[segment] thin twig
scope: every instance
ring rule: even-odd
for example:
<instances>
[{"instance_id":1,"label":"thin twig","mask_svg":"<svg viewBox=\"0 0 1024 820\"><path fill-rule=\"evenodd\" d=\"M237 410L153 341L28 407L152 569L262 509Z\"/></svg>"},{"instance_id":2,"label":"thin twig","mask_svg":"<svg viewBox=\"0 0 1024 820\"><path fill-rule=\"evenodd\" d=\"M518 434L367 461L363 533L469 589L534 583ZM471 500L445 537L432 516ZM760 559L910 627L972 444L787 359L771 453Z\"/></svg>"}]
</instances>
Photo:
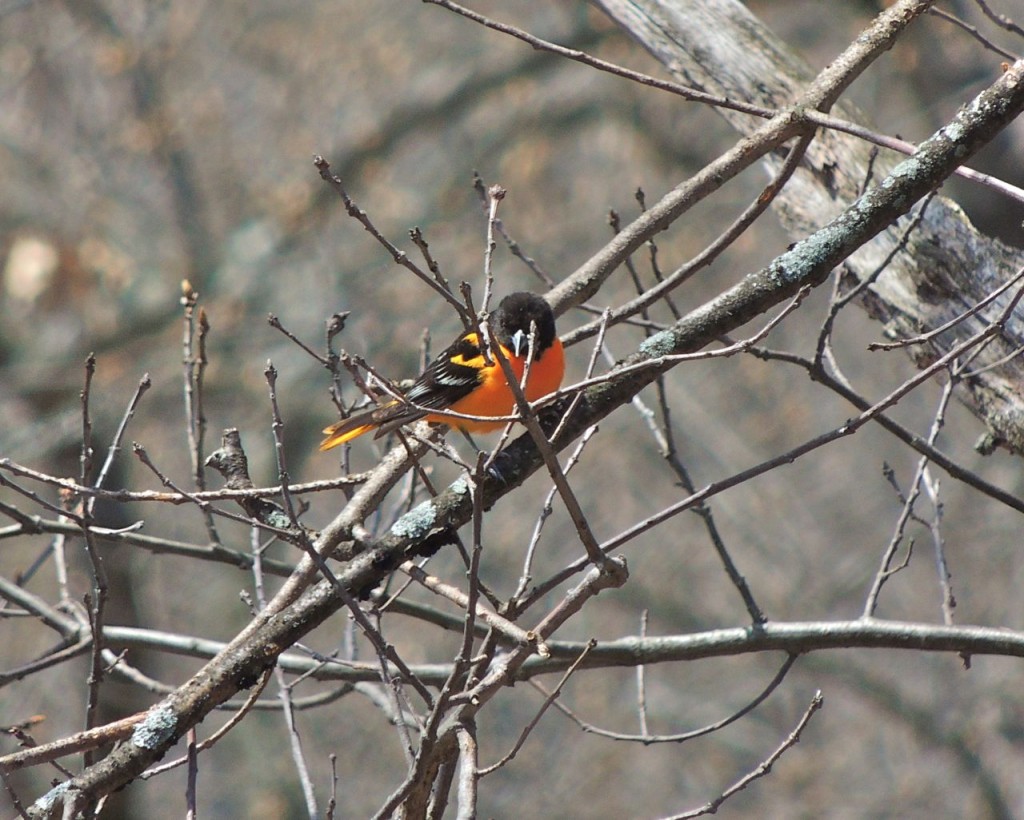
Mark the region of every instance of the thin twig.
<instances>
[{"instance_id":1,"label":"thin twig","mask_svg":"<svg viewBox=\"0 0 1024 820\"><path fill-rule=\"evenodd\" d=\"M183 384L188 448L191 459L193 484L199 492L205 489L202 449L206 421L202 414L202 401L201 396L202 384L200 373L205 371L205 340L209 327L204 311L200 311L200 352L198 356L193 355L193 344L195 337L195 316L199 295L188 280L183 280L181 303L183 310L182 343ZM209 539L213 543L221 543L210 508L199 505Z\"/></svg>"},{"instance_id":2,"label":"thin twig","mask_svg":"<svg viewBox=\"0 0 1024 820\"><path fill-rule=\"evenodd\" d=\"M1024 265L1013 276L967 310L941 325L923 334L889 343L870 343L866 348L871 351L888 350L920 344L930 341L965 320L977 314L986 307L993 303L1002 295L1024 280Z\"/></svg>"},{"instance_id":3,"label":"thin twig","mask_svg":"<svg viewBox=\"0 0 1024 820\"><path fill-rule=\"evenodd\" d=\"M634 735L603 729L583 720L561 701L555 702L554 706L585 732L620 742L638 743L643 745L662 744L680 744L719 731L750 713L770 696L779 687L799 657L796 653L791 653L771 681L755 698L733 713L711 724L682 733L651 735L645 732L639 735ZM543 691L539 683L531 680L531 685Z\"/></svg>"},{"instance_id":4,"label":"thin twig","mask_svg":"<svg viewBox=\"0 0 1024 820\"><path fill-rule=\"evenodd\" d=\"M187 749L186 753L187 763L186 802L187 809L186 820L198 820L197 802L198 760L197 737L197 729L193 726L189 728L187 735Z\"/></svg>"},{"instance_id":5,"label":"thin twig","mask_svg":"<svg viewBox=\"0 0 1024 820\"><path fill-rule=\"evenodd\" d=\"M318 155L314 157L314 164L323 180L332 186L341 198L348 214L362 225L367 232L390 254L395 262L411 272L438 294L454 308L467 329L471 328L472 320L470 313L445 284L443 285L433 276L424 271L410 259L407 254L399 249L378 230L364 210L358 207L348 194L340 177L331 172L330 165L322 156Z\"/></svg>"},{"instance_id":6,"label":"thin twig","mask_svg":"<svg viewBox=\"0 0 1024 820\"><path fill-rule=\"evenodd\" d=\"M1015 61L1020 56L1002 48L983 35L976 27L950 13L938 8L931 8L929 13L954 25L967 33L976 40L985 48L1010 61Z\"/></svg>"},{"instance_id":7,"label":"thin twig","mask_svg":"<svg viewBox=\"0 0 1024 820\"><path fill-rule=\"evenodd\" d=\"M938 479L933 479L926 468L923 480L923 484L933 508L934 513L929 525L933 541L937 574L940 593L940 607L943 617L943 622L947 625L952 625L954 621L953 613L956 606L956 601L952 588L952 576L946 555L945 542L942 533L943 505L940 499L940 483Z\"/></svg>"},{"instance_id":8,"label":"thin twig","mask_svg":"<svg viewBox=\"0 0 1024 820\"><path fill-rule=\"evenodd\" d=\"M553 485L548 492L543 503L532 533L523 561L523 566L517 587L504 607L507 612L520 612L518 606L519 600L525 593L532 578L532 567L535 554L545 522L553 511L552 502L558 488ZM595 425L584 432L576 447L567 460L563 470L567 474L578 464L584 449L597 432L599 428Z\"/></svg>"},{"instance_id":9,"label":"thin twig","mask_svg":"<svg viewBox=\"0 0 1024 820\"><path fill-rule=\"evenodd\" d=\"M639 722L640 732L644 737L649 735L647 707L646 676L646 664L638 663L636 667L637 702L637 711ZM646 638L649 615L649 610L645 608L641 614L640 635L641 639Z\"/></svg>"},{"instance_id":10,"label":"thin twig","mask_svg":"<svg viewBox=\"0 0 1024 820\"><path fill-rule=\"evenodd\" d=\"M534 646L538 655L547 656L549 651L544 643L538 639L537 635L521 627L504 617L489 610L477 602L475 604L467 593L428 574L422 568L411 561L406 561L399 569L411 578L433 592L453 602L468 613L471 607L475 617L472 620L464 616L462 624L471 626L476 619L484 621L488 627L496 630L510 641L518 644Z\"/></svg>"},{"instance_id":11,"label":"thin twig","mask_svg":"<svg viewBox=\"0 0 1024 820\"><path fill-rule=\"evenodd\" d=\"M100 687L104 677L102 657L104 643L103 634L104 615L109 590L107 576L94 539L89 530L92 520L92 505L85 501L77 505L70 494L62 493L62 500L68 511L78 505L85 553L90 567L91 591L85 597L86 612L92 637L89 668L86 684L85 730L95 728L98 718ZM80 483L87 484L92 472L93 460L92 425L89 406L92 380L95 373L96 359L91 353L85 364L85 382L80 395L82 410L82 441L80 461ZM93 749L87 749L83 756L84 767L92 766L96 759Z\"/></svg>"},{"instance_id":12,"label":"thin twig","mask_svg":"<svg viewBox=\"0 0 1024 820\"><path fill-rule=\"evenodd\" d=\"M85 375L83 388L80 393L82 428L82 440L79 459L80 463L80 484L87 484L91 475L93 459L92 430L92 424L89 410L91 386L96 366L96 358L94 354L90 353L85 362Z\"/></svg>"},{"instance_id":13,"label":"thin twig","mask_svg":"<svg viewBox=\"0 0 1024 820\"><path fill-rule=\"evenodd\" d=\"M539 722L547 710L558 698L570 678L580 666L589 653L598 643L593 639L587 642L586 646L569 668L564 673L552 691L548 693L544 701L527 725L523 729L512 748L503 757L493 764L478 771L478 776L482 778L498 770L515 758L525 743L529 735Z\"/></svg>"},{"instance_id":14,"label":"thin twig","mask_svg":"<svg viewBox=\"0 0 1024 820\"><path fill-rule=\"evenodd\" d=\"M1015 34L1020 37L1024 37L1024 29L1008 17L993 11L988 4L987 0L974 0L975 4L979 6L986 17L999 26L1009 32Z\"/></svg>"},{"instance_id":15,"label":"thin twig","mask_svg":"<svg viewBox=\"0 0 1024 820\"><path fill-rule=\"evenodd\" d=\"M537 261L524 252L520 244L512 237L501 219L494 217L493 222L494 230L498 232L505 241L507 248L512 255L523 263L537 278L543 284L545 289L549 289L555 285L555 280L548 272L543 269ZM473 186L481 200L485 210L489 210L487 187L478 173L473 171Z\"/></svg>"},{"instance_id":16,"label":"thin twig","mask_svg":"<svg viewBox=\"0 0 1024 820\"><path fill-rule=\"evenodd\" d=\"M698 809L672 816L671 820L687 820L709 814L714 814L722 804L732 796L745 788L756 780L770 773L773 766L784 753L798 742L802 733L813 716L823 705L824 700L819 690L815 695L812 701L795 728L779 746L757 767L728 788L718 797Z\"/></svg>"},{"instance_id":17,"label":"thin twig","mask_svg":"<svg viewBox=\"0 0 1024 820\"><path fill-rule=\"evenodd\" d=\"M94 489L100 489L104 484L115 459L120 450L128 426L134 415L143 396L151 386L150 376L147 372L140 380L112 440L105 459L93 485ZM95 503L96 496L92 495L87 503L90 511Z\"/></svg>"},{"instance_id":18,"label":"thin twig","mask_svg":"<svg viewBox=\"0 0 1024 820\"><path fill-rule=\"evenodd\" d=\"M877 608L879 595L883 586L889 578L904 567L909 559L909 550L906 562L894 568L891 565L897 549L903 538L906 525L913 514L915 503L920 494L929 459L926 455L919 460L912 482L910 491L905 499L892 537L883 555L882 560L866 599L862 617L868 618L873 616ZM945 383L927 440L928 444L934 446L943 425L944 414L953 393L953 379Z\"/></svg>"},{"instance_id":19,"label":"thin twig","mask_svg":"<svg viewBox=\"0 0 1024 820\"><path fill-rule=\"evenodd\" d=\"M315 792L303 751L301 739L296 722L291 688L280 665L275 663L273 672L278 688L278 693L287 732L292 759L298 775L310 820L315 820L319 813ZM258 529L253 527L250 531L250 548L253 559L253 576L256 599L259 609L264 609L266 605L261 561L262 553ZM275 387L272 379L268 376L272 395ZM274 415L277 420L277 407L274 401Z\"/></svg>"}]
</instances>

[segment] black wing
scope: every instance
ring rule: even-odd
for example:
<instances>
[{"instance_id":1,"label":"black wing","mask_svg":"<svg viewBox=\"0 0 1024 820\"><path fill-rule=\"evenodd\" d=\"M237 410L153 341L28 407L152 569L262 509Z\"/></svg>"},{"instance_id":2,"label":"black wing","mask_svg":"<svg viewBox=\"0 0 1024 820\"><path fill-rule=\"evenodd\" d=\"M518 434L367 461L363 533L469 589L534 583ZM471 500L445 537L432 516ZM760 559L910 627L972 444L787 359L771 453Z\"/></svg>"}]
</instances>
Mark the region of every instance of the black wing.
<instances>
[{"instance_id":1,"label":"black wing","mask_svg":"<svg viewBox=\"0 0 1024 820\"><path fill-rule=\"evenodd\" d=\"M483 358L475 333L469 333L458 339L429 364L427 368L404 395L409 402L424 408L443 410L467 395L480 384ZM427 412L397 401L373 411L373 421L378 427L375 438L383 436L400 427L425 417Z\"/></svg>"},{"instance_id":2,"label":"black wing","mask_svg":"<svg viewBox=\"0 0 1024 820\"><path fill-rule=\"evenodd\" d=\"M480 384L484 359L475 333L468 333L460 338L435 358L406 394L406 398L415 404L433 409L445 409L466 396Z\"/></svg>"}]
</instances>

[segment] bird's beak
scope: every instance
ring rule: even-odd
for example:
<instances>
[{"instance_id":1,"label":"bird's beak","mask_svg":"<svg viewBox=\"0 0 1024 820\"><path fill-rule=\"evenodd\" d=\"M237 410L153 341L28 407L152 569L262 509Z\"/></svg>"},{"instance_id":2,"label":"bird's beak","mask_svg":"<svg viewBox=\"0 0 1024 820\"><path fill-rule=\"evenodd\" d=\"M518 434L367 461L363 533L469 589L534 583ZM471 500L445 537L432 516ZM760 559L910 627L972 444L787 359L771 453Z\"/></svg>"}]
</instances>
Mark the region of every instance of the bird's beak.
<instances>
[{"instance_id":1,"label":"bird's beak","mask_svg":"<svg viewBox=\"0 0 1024 820\"><path fill-rule=\"evenodd\" d=\"M521 328L512 335L510 340L512 349L516 357L520 357L528 351L529 347L529 336Z\"/></svg>"}]
</instances>

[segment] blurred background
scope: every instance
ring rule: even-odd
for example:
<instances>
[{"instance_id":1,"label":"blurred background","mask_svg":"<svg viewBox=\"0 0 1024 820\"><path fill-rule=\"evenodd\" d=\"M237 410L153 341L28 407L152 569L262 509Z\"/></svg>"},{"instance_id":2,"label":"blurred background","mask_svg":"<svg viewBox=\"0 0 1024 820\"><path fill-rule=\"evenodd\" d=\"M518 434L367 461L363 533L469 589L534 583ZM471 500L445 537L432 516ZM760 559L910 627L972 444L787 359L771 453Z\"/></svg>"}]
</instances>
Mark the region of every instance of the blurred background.
<instances>
[{"instance_id":1,"label":"blurred background","mask_svg":"<svg viewBox=\"0 0 1024 820\"><path fill-rule=\"evenodd\" d=\"M337 418L326 369L266 322L268 313L319 352L331 313L352 311L338 344L396 378L416 374L427 328L436 353L459 328L457 317L353 222L311 163L321 153L381 231L410 254L409 229L421 227L445 275L481 290L486 221L472 174L509 189L500 214L510 234L558 282L609 240L612 209L626 222L638 214L637 188L652 202L730 146L735 137L712 111L533 50L433 6L406 2L76 0L51 4L7 1L0 11L0 455L52 475L78 476L84 358L98 357L91 398L96 448L102 455L142 375L153 380L128 431L167 476L190 487L183 389L181 281L191 281L210 320L205 385L208 453L225 427L239 427L258 486L277 481L264 367L276 365L290 478L304 482L338 475L338 457L315 452L321 428ZM809 656L763 707L722 732L687 744L646 747L596 738L551 712L513 763L482 782L482 815L638 817L681 811L709 800L776 748L820 687L827 707L769 776L721 807L723 817L1012 816L1024 808L1019 768L1024 742L1019 662L975 657L970 671L954 656L860 651ZM869 429L716 499L712 507L727 544L769 618L799 620L856 618L901 507L883 466L907 486L919 457L879 430ZM698 487L778 454L854 414L795 370L737 357L678 366L667 382L680 454ZM638 539L627 552L633 577L625 589L598 598L558 638L635 635L647 610L651 635L745 624L745 612L695 516L682 516ZM850 91L879 131L922 140L998 74L999 59L962 31L929 16ZM228 640L250 617L237 593L253 584L247 573L121 546L103 545L112 591L108 622ZM941 475L942 527L961 621L1022 629L1020 521L1015 514ZM331 779L327 754L338 754L340 817L369 816L401 781L406 768L394 731L361 695L298 716L307 757L323 805ZM625 407L606 421L587 451L575 483L598 538L607 538L682 496L639 414ZM200 760L199 806L208 817L287 818L304 810L280 714L253 715ZM647 701L653 732L681 732L721 718L756 696L783 660L761 656L649 668ZM472 7L550 40L661 76L658 66L598 12L584 3L479 1ZM816 69L828 63L884 4L765 0L747 4ZM82 727L86 662L81 660L0 690L0 724L46 714L32 735L42 744ZM512 593L547 483L537 476L489 518L484 577L500 595ZM747 173L658 238L659 263L669 272L706 246L760 190L766 178ZM835 339L841 363L864 395L878 399L914 371L902 353L866 353L882 332L862 312L842 314ZM791 242L769 215L674 298L687 311L767 262ZM566 701L584 719L616 731L637 731L632 670L580 673L567 688ZM883 593L880 617L938 621L942 615L926 521L907 532L919 542L914 559ZM971 469L1017 493L1023 484L1017 459L972 451L982 426L954 404L940 445ZM144 532L198 544L208 541L203 519L193 507L101 504L96 514L107 527L145 520ZM482 762L505 753L543 699L520 685L495 701L481 719ZM985 232L1021 246L1021 208L983 188L955 182L945 188ZM110 816L173 817L183 813L184 770L126 789L110 806ZM395 617L384 631L409 662L450 661L458 640ZM571 523L558 509L543 532L534 578L544 578L580 553ZM772 334L771 346L811 353L828 295L822 292ZM1020 186L1024 132L1019 122L972 164ZM53 639L34 624L5 620L0 667L11 668L41 653ZM0 569L7 578L25 572L49 544L40 536L3 540ZM130 660L164 683L179 684L200 665L194 660L132 651ZM495 261L496 293L547 287L501 246ZM113 680L103 689L107 720L147 707L156 696ZM159 481L124 447L107 487L159 490ZM911 394L894 415L926 434L940 391L934 384ZM306 523L325 525L345 502L339 491L313 496ZM39 768L11 780L23 800L38 797L54 773ZM592 301L598 308L629 300L634 286L623 271ZM639 330L620 327L607 340L616 359L643 340ZM53 567L44 563L25 586L50 601L55 595ZM347 626L339 616L310 640L320 649L336 648ZM247 552L248 530L218 521L223 542ZM70 587L79 597L89 589L88 566L76 557ZM459 563L442 553L430 566L440 576L461 580ZM379 450L363 441L352 452L353 469L372 465ZM571 349L569 379L581 378L590 349ZM976 7L965 1L942 6L982 26ZM0 488L0 499L34 513L26 499ZM559 319L562 332L589 318L571 312ZM1021 41L986 28L987 34L1020 52ZM437 462L439 483L455 474ZM54 503L53 488L31 486Z\"/></svg>"}]
</instances>

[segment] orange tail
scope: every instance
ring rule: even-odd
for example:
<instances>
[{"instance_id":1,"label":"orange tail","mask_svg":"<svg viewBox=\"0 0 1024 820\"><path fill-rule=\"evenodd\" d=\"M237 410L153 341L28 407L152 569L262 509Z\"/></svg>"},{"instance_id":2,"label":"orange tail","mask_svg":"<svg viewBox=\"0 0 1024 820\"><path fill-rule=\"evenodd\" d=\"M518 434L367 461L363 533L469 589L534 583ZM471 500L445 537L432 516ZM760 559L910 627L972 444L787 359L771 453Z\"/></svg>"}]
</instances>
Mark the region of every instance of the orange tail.
<instances>
[{"instance_id":1,"label":"orange tail","mask_svg":"<svg viewBox=\"0 0 1024 820\"><path fill-rule=\"evenodd\" d=\"M319 447L319 451L326 451L351 440L377 427L376 423L373 419L373 411L343 420L329 426L322 431L325 436Z\"/></svg>"}]
</instances>

